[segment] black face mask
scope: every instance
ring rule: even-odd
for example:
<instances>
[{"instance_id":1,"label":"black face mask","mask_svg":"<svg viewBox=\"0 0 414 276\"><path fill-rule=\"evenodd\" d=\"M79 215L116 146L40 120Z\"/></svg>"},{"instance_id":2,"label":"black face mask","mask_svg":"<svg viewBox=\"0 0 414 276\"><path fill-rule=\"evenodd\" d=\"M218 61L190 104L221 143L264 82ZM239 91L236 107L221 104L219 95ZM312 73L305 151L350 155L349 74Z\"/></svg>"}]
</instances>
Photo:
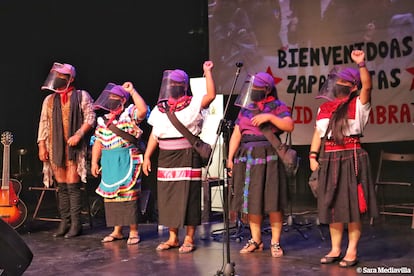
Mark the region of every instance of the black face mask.
<instances>
[{"instance_id":1,"label":"black face mask","mask_svg":"<svg viewBox=\"0 0 414 276\"><path fill-rule=\"evenodd\" d=\"M339 97L343 96L347 96L349 95L351 91L351 87L344 85L339 84L335 84L333 87L333 93L336 98Z\"/></svg>"},{"instance_id":2,"label":"black face mask","mask_svg":"<svg viewBox=\"0 0 414 276\"><path fill-rule=\"evenodd\" d=\"M65 88L67 86L68 82L68 80L66 79L60 78L56 78L53 85L54 89L58 89Z\"/></svg>"},{"instance_id":3,"label":"black face mask","mask_svg":"<svg viewBox=\"0 0 414 276\"><path fill-rule=\"evenodd\" d=\"M114 111L118 109L121 105L121 100L119 99L108 99L107 103L106 104L107 108L112 111Z\"/></svg>"},{"instance_id":4,"label":"black face mask","mask_svg":"<svg viewBox=\"0 0 414 276\"><path fill-rule=\"evenodd\" d=\"M184 96L185 92L184 94L184 87L182 86L171 86L169 89L169 95L173 98L177 99L183 96Z\"/></svg>"},{"instance_id":5,"label":"black face mask","mask_svg":"<svg viewBox=\"0 0 414 276\"><path fill-rule=\"evenodd\" d=\"M260 90L252 89L250 94L250 98L253 102L257 102L262 100L265 99L266 95L265 96L265 92L264 90Z\"/></svg>"}]
</instances>

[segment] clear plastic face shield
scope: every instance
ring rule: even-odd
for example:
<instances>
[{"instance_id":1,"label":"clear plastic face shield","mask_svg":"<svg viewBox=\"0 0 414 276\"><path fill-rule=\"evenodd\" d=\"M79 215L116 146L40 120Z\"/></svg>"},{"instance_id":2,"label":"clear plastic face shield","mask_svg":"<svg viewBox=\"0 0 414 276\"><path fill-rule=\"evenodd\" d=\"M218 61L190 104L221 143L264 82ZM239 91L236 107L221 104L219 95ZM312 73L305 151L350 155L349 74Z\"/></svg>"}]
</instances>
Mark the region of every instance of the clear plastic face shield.
<instances>
[{"instance_id":1,"label":"clear plastic face shield","mask_svg":"<svg viewBox=\"0 0 414 276\"><path fill-rule=\"evenodd\" d=\"M329 73L326 80L319 91L317 96L314 98L319 99L325 99L329 101L332 101L339 98L345 98L349 96L351 92L356 90L355 86L359 84L359 77L353 70L348 68L344 69L341 69L335 66ZM353 73L356 76L349 75Z\"/></svg>"},{"instance_id":2,"label":"clear plastic face shield","mask_svg":"<svg viewBox=\"0 0 414 276\"><path fill-rule=\"evenodd\" d=\"M179 98L190 94L188 87L188 76L184 71L180 70L165 70L163 73L162 81L161 85L158 99L158 103L166 102L170 99L179 99Z\"/></svg>"},{"instance_id":3,"label":"clear plastic face shield","mask_svg":"<svg viewBox=\"0 0 414 276\"><path fill-rule=\"evenodd\" d=\"M244 108L251 110L259 110L257 103L265 99L270 92L272 88L267 86L254 86L256 76L248 75L240 91L240 93L235 102L235 105Z\"/></svg>"},{"instance_id":4,"label":"clear plastic face shield","mask_svg":"<svg viewBox=\"0 0 414 276\"><path fill-rule=\"evenodd\" d=\"M72 82L75 76L74 70L71 65L58 63L54 63L44 83L41 88L43 90L48 90L59 93L62 93L66 91Z\"/></svg>"},{"instance_id":5,"label":"clear plastic face shield","mask_svg":"<svg viewBox=\"0 0 414 276\"><path fill-rule=\"evenodd\" d=\"M100 109L102 109L110 112L115 113L121 109L123 109L123 106L126 101L127 100L116 91L122 91L120 90L120 86L113 83L108 83L98 98L93 105L93 106L95 110Z\"/></svg>"}]
</instances>

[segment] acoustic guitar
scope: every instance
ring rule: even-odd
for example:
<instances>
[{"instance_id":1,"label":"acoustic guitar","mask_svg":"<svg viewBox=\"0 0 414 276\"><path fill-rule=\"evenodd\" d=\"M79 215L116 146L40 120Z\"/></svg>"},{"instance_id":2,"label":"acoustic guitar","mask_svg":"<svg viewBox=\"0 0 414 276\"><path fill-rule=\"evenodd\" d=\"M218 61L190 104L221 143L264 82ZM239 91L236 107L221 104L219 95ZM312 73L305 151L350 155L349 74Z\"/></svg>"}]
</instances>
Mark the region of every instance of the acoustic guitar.
<instances>
[{"instance_id":1,"label":"acoustic guitar","mask_svg":"<svg viewBox=\"0 0 414 276\"><path fill-rule=\"evenodd\" d=\"M1 183L0 196L0 218L7 222L11 227L15 229L19 227L23 224L27 217L27 208L23 201L18 197L22 187L21 183L15 179L10 179L9 175L10 161L10 146L13 141L13 136L11 132L7 131L2 133L1 138L1 142L4 146L3 161L3 167Z\"/></svg>"}]
</instances>

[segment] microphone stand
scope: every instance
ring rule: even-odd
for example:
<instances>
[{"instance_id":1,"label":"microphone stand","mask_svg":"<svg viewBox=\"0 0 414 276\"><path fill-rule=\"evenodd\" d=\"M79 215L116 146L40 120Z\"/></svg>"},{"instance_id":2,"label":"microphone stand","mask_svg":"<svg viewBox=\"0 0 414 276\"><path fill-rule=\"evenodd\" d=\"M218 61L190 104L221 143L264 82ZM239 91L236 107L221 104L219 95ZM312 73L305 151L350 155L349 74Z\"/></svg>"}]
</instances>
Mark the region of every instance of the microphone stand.
<instances>
[{"instance_id":1,"label":"microphone stand","mask_svg":"<svg viewBox=\"0 0 414 276\"><path fill-rule=\"evenodd\" d=\"M226 250L227 262L223 270L217 271L216 275L220 275L231 276L235 275L234 262L231 262L230 255L230 250L229 219L229 215L228 190L228 183L226 163L226 156L223 160L224 165L223 188L224 205L223 208L223 218L225 226L226 238ZM236 65L237 68L235 76L226 104L225 108L223 112L223 118L220 122L216 134L216 139L213 145L212 152L214 153L220 133L223 131L223 123L225 126L225 119L231 98L235 88L243 63L241 62L237 62ZM212 160L212 153L209 158L208 164L206 168L207 174Z\"/></svg>"}]
</instances>

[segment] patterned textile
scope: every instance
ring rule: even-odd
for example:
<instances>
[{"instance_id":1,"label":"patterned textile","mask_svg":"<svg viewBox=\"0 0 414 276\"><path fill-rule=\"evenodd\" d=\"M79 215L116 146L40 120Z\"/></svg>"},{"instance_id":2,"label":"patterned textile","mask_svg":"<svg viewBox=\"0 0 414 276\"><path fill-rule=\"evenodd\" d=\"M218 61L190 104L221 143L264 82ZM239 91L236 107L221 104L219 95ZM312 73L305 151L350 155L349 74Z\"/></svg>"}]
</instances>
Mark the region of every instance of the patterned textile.
<instances>
[{"instance_id":1,"label":"patterned textile","mask_svg":"<svg viewBox=\"0 0 414 276\"><path fill-rule=\"evenodd\" d=\"M152 111L148 119L148 123L153 126L152 133L158 140L159 146L157 180L157 194L159 223L168 227L178 228L187 225L195 226L201 224L201 179L202 173L200 156L194 151L189 143L177 129L172 124L167 115L155 107ZM204 110L201 110L201 103L203 96L198 93L191 98L190 104L183 109L175 113L180 122L195 135L200 134L204 118L203 114Z\"/></svg>"},{"instance_id":2,"label":"patterned textile","mask_svg":"<svg viewBox=\"0 0 414 276\"><path fill-rule=\"evenodd\" d=\"M360 101L359 97L355 97L349 104L348 111L348 127L346 131L345 136L354 136L362 134L363 131L368 121L371 108L371 104L362 105ZM342 101L338 101L328 102L322 104L319 109L316 121L316 126L322 138L325 133L328 126L330 117L335 109ZM327 136L330 137L330 132Z\"/></svg>"},{"instance_id":3,"label":"patterned textile","mask_svg":"<svg viewBox=\"0 0 414 276\"><path fill-rule=\"evenodd\" d=\"M95 192L105 198L113 198L117 197L117 200L130 200L137 197L137 192L130 192L133 187L136 190L140 190L141 183L141 179L139 178L141 170L141 165L143 161L142 154L139 153L137 148L132 147L128 148L121 148L106 150L102 151L101 161L102 171L101 182Z\"/></svg>"},{"instance_id":4,"label":"patterned textile","mask_svg":"<svg viewBox=\"0 0 414 276\"><path fill-rule=\"evenodd\" d=\"M329 139L325 141L325 149L318 159L319 165L319 184L317 192L318 196L318 214L320 222L326 224L338 222L345 223L361 221L363 216L376 217L378 213L370 162L368 154L361 146L359 139L368 121L371 105L370 103L362 105L358 96L350 101L348 108L348 126L345 135L343 145L337 145L333 140ZM318 111L316 125L322 137L326 131L333 112L339 104L344 102L339 100L322 104ZM358 184L362 185L363 191L368 209L368 211L361 215L358 202Z\"/></svg>"},{"instance_id":5,"label":"patterned textile","mask_svg":"<svg viewBox=\"0 0 414 276\"><path fill-rule=\"evenodd\" d=\"M201 170L199 156L195 154L192 148L187 148L179 150L166 150L160 149L159 156L157 179L157 188L159 219L159 223L168 227L182 227L186 225L197 225L201 224Z\"/></svg>"},{"instance_id":6,"label":"patterned textile","mask_svg":"<svg viewBox=\"0 0 414 276\"><path fill-rule=\"evenodd\" d=\"M97 126L95 130L95 137L103 146L101 159L102 173L101 181L95 192L104 197L106 202L113 201L121 201L136 200L141 189L141 168L143 160L143 155L136 146L111 131L105 124L105 120L100 116L97 121ZM137 108L131 104L122 112L117 120L111 122L121 130L129 133L137 138L141 138L142 132L138 125L141 120L137 115Z\"/></svg>"},{"instance_id":7,"label":"patterned textile","mask_svg":"<svg viewBox=\"0 0 414 276\"><path fill-rule=\"evenodd\" d=\"M110 129L106 127L104 119L100 116L97 121L97 126L95 130L95 136L101 143L105 149L113 149L123 147L129 147L133 145L130 142L115 134ZM129 133L137 138L140 138L143 132L138 126L137 122L139 119L137 116L137 108L133 105L131 105L125 109L123 113L119 116L118 120L114 120L112 123L121 130Z\"/></svg>"},{"instance_id":8,"label":"patterned textile","mask_svg":"<svg viewBox=\"0 0 414 276\"><path fill-rule=\"evenodd\" d=\"M251 110L242 108L240 111L236 120L235 124L237 124L240 126L240 130L242 135L262 135L261 130L256 126L252 125L251 120L257 113ZM260 113L270 113L275 115L281 118L292 115L291 114L288 107L282 102L278 100L275 100L271 102L264 103L264 110ZM272 125L271 129L274 132L281 132Z\"/></svg>"},{"instance_id":9,"label":"patterned textile","mask_svg":"<svg viewBox=\"0 0 414 276\"><path fill-rule=\"evenodd\" d=\"M233 175L232 179L233 185L233 195L231 199L232 210L245 213L262 215L271 212L282 211L287 206L287 188L286 177L282 165L279 161L277 153L273 146L268 141L259 141L257 142L250 142L242 143L236 153L234 158Z\"/></svg>"},{"instance_id":10,"label":"patterned textile","mask_svg":"<svg viewBox=\"0 0 414 276\"><path fill-rule=\"evenodd\" d=\"M258 113L247 109L241 109L239 113L236 121L242 134L241 143L233 159L234 163L232 175L232 179L234 192L231 205L233 210L245 213L263 215L269 212L281 211L286 207L287 201L287 186L285 172L282 164L279 160L276 150L264 136L260 129L251 123L251 118ZM264 107L262 113L270 113L282 118L291 115L287 106L279 100L275 100L270 102L264 103ZM273 126L273 132L280 134L280 130Z\"/></svg>"}]
</instances>

